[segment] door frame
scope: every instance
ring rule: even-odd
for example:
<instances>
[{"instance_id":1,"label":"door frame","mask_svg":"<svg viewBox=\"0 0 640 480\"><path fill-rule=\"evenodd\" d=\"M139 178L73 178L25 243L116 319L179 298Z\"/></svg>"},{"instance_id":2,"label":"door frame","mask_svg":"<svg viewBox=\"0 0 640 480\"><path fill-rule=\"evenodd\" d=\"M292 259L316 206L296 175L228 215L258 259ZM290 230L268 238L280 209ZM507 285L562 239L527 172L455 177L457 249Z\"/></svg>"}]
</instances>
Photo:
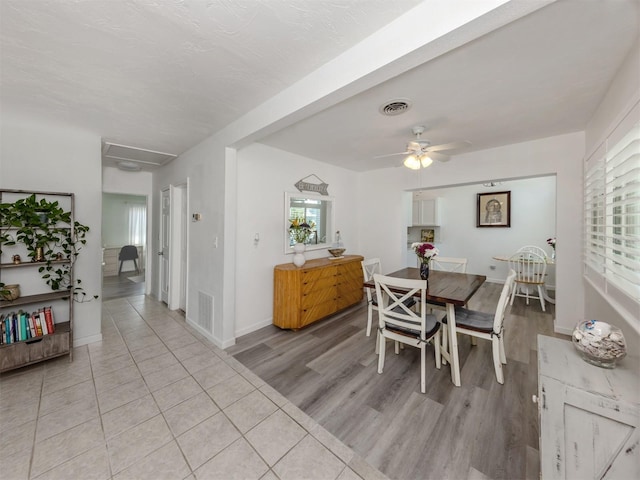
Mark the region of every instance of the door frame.
<instances>
[{"instance_id":1,"label":"door frame","mask_svg":"<svg viewBox=\"0 0 640 480\"><path fill-rule=\"evenodd\" d=\"M169 191L169 247L167 307L171 310L183 309L187 313L187 303L182 293L188 291L189 223L187 218L189 209L189 178L182 182L174 183L160 190L160 236L162 236L163 221L162 216L162 198L163 192ZM164 274L161 258L159 260L158 298L162 299L162 279ZM159 253L162 241L160 237Z\"/></svg>"}]
</instances>

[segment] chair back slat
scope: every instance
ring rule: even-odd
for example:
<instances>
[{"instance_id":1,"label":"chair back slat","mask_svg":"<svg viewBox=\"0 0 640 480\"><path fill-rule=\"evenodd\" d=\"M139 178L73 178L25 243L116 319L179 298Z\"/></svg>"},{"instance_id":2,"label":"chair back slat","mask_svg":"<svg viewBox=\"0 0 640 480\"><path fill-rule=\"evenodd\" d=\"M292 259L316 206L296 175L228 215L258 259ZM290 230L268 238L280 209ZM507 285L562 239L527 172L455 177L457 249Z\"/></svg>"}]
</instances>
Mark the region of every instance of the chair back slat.
<instances>
[{"instance_id":1,"label":"chair back slat","mask_svg":"<svg viewBox=\"0 0 640 480\"><path fill-rule=\"evenodd\" d=\"M431 268L434 270L463 273L466 273L467 263L467 258L446 257L436 256L431 259Z\"/></svg>"}]
</instances>

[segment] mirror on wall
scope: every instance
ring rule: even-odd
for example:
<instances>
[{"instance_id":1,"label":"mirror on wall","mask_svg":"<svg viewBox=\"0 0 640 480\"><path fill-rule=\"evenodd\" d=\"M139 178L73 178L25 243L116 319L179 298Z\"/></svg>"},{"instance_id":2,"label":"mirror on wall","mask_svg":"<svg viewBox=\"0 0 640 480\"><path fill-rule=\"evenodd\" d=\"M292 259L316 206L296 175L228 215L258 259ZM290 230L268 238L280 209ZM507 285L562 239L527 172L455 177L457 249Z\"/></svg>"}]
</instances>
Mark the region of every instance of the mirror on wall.
<instances>
[{"instance_id":1,"label":"mirror on wall","mask_svg":"<svg viewBox=\"0 0 640 480\"><path fill-rule=\"evenodd\" d=\"M285 253L293 253L293 248L294 241L288 230L291 224L290 220L294 218L301 218L306 220L310 225L313 221L313 228L309 239L306 243L306 250L316 250L330 247L333 240L334 216L335 202L333 197L309 194L310 193L293 193L285 192L285 226L284 249Z\"/></svg>"}]
</instances>

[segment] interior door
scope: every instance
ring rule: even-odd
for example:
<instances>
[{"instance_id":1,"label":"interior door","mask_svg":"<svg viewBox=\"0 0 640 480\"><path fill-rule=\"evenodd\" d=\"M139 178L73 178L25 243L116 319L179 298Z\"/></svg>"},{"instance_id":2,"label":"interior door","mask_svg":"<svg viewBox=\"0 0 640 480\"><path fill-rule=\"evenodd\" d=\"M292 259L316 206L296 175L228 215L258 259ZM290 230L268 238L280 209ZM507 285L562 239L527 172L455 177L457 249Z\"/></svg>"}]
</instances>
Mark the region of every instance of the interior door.
<instances>
[{"instance_id":1,"label":"interior door","mask_svg":"<svg viewBox=\"0 0 640 480\"><path fill-rule=\"evenodd\" d=\"M159 263L160 281L160 298L164 303L168 303L169 296L170 276L170 249L171 227L170 220L171 198L171 193L170 189L162 190L161 197L161 216L160 227L161 231L160 246L158 254L160 259Z\"/></svg>"}]
</instances>

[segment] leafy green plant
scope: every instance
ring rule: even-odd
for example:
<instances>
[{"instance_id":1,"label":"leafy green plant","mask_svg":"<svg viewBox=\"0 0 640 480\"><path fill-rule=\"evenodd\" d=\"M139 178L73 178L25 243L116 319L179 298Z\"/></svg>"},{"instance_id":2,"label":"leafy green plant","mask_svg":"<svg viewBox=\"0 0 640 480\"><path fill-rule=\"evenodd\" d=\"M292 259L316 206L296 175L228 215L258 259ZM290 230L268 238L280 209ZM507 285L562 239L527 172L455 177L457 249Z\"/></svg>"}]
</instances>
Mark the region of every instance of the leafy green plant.
<instances>
[{"instance_id":1,"label":"leafy green plant","mask_svg":"<svg viewBox=\"0 0 640 480\"><path fill-rule=\"evenodd\" d=\"M77 221L73 221L73 228L71 228L71 213L60 206L58 201L49 201L45 198L37 199L35 193L27 197L19 199L14 202L0 204L0 254L5 247L20 244L25 246L31 261L35 261L41 254L44 258L39 269L43 279L50 288L55 291L67 289L74 295L74 301L85 302L86 294L81 286L81 279L73 280L71 268L78 256L82 246L86 244L86 237L89 227ZM0 283L0 295L5 295L4 283Z\"/></svg>"}]
</instances>

